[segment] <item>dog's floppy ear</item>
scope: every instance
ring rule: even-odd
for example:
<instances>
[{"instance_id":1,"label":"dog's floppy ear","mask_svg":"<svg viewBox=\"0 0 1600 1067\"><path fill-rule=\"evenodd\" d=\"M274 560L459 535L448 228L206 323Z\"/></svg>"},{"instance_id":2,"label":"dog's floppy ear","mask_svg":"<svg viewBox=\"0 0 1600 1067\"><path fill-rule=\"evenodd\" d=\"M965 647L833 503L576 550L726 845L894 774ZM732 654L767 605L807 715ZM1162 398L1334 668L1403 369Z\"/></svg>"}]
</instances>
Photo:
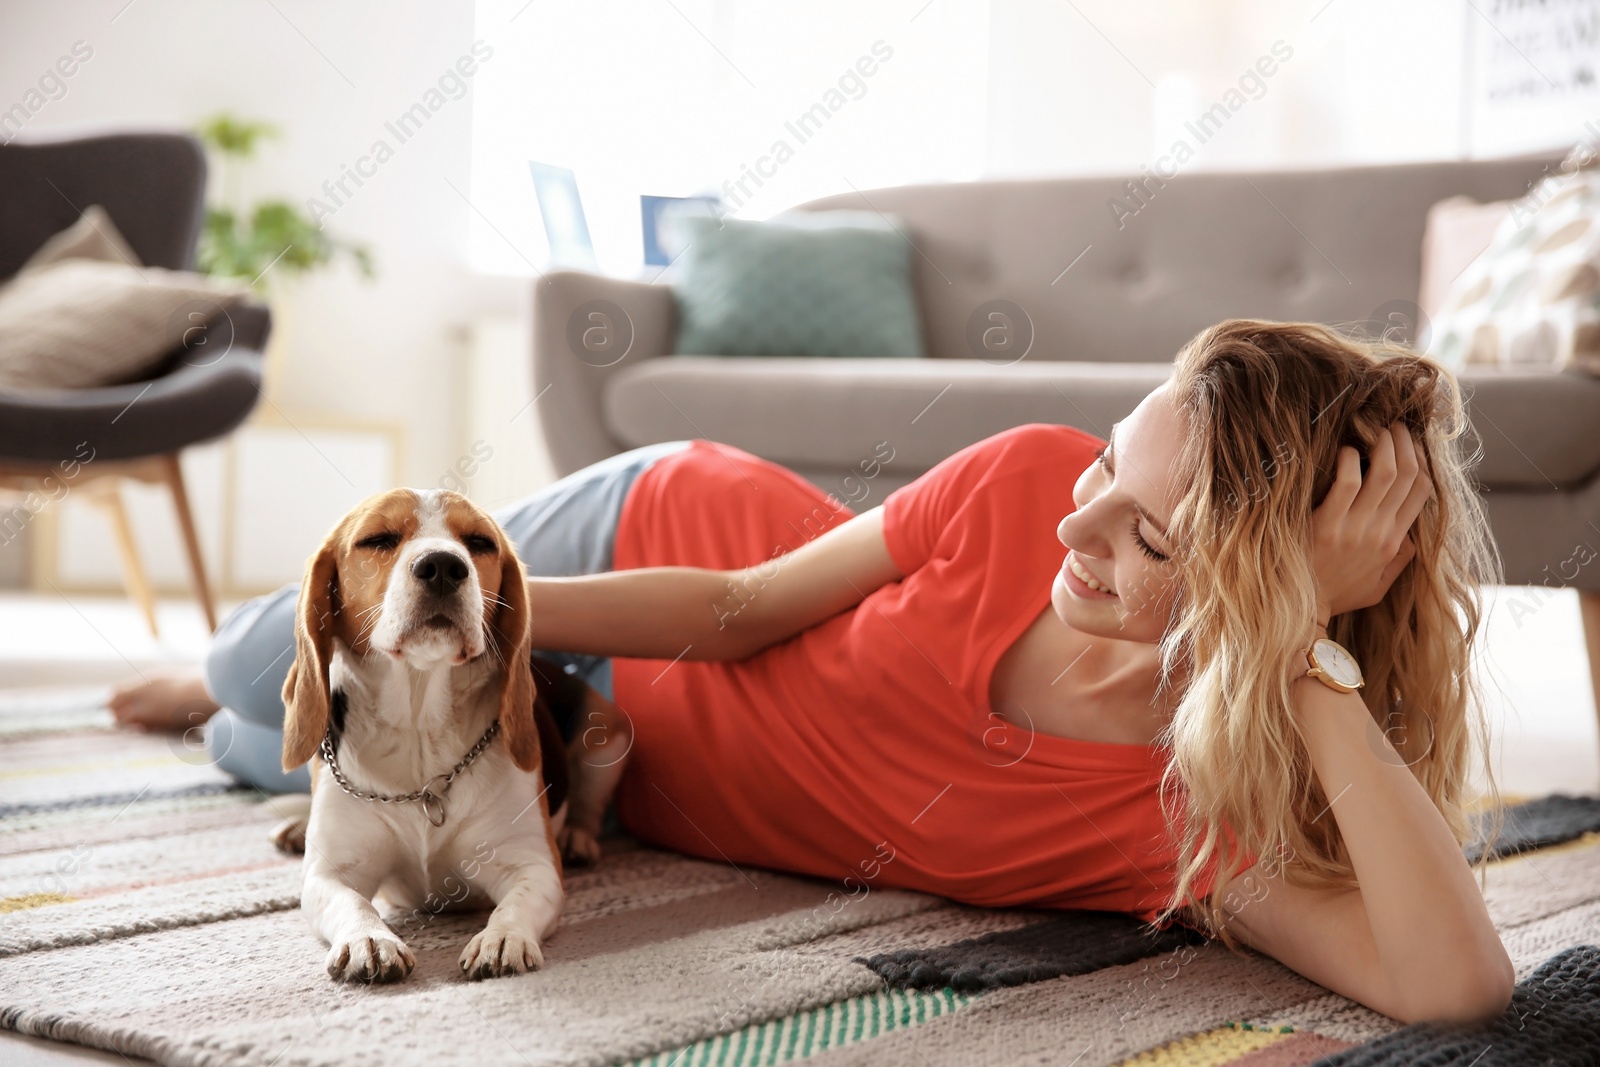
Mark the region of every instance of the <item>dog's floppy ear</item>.
<instances>
[{"instance_id":1,"label":"dog's floppy ear","mask_svg":"<svg viewBox=\"0 0 1600 1067\"><path fill-rule=\"evenodd\" d=\"M524 569L510 541L497 526L501 565L501 581L490 635L505 670L499 706L499 715L508 750L515 765L522 770L538 770L542 764L539 734L534 712L535 686L531 669L531 622Z\"/></svg>"},{"instance_id":2,"label":"dog's floppy ear","mask_svg":"<svg viewBox=\"0 0 1600 1067\"><path fill-rule=\"evenodd\" d=\"M336 613L340 607L337 566L337 543L343 524L327 538L307 565L297 604L295 630L295 658L289 669L282 692L285 711L282 765L287 772L309 761L327 732L330 712L330 688L329 671Z\"/></svg>"}]
</instances>

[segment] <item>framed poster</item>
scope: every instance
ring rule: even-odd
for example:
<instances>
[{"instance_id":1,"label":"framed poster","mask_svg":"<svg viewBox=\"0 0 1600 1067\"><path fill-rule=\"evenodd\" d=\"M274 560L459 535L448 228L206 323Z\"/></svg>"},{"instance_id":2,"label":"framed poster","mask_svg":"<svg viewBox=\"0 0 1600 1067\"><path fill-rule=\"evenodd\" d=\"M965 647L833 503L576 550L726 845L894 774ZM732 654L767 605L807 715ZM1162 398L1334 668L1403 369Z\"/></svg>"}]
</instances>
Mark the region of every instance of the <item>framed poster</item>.
<instances>
[{"instance_id":1,"label":"framed poster","mask_svg":"<svg viewBox=\"0 0 1600 1067\"><path fill-rule=\"evenodd\" d=\"M1467 77L1466 104L1468 154L1475 158L1515 155L1596 140L1600 130L1600 0L1475 0L1466 10Z\"/></svg>"}]
</instances>

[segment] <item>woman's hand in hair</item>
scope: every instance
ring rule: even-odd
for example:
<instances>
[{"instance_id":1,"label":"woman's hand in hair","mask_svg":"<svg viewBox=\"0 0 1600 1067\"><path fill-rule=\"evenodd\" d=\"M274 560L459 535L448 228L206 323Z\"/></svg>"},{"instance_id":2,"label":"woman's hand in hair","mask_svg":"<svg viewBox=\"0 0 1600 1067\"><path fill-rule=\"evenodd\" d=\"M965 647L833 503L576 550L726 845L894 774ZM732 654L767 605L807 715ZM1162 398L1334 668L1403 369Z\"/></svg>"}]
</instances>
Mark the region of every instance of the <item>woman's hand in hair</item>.
<instances>
[{"instance_id":1,"label":"woman's hand in hair","mask_svg":"<svg viewBox=\"0 0 1600 1067\"><path fill-rule=\"evenodd\" d=\"M1423 451L1403 421L1397 421L1380 434L1372 449L1369 470L1363 479L1358 451L1349 445L1339 449L1336 480L1311 517L1312 556L1318 593L1318 620L1325 622L1337 615L1378 604L1416 552L1409 531L1434 489L1424 462Z\"/></svg>"}]
</instances>

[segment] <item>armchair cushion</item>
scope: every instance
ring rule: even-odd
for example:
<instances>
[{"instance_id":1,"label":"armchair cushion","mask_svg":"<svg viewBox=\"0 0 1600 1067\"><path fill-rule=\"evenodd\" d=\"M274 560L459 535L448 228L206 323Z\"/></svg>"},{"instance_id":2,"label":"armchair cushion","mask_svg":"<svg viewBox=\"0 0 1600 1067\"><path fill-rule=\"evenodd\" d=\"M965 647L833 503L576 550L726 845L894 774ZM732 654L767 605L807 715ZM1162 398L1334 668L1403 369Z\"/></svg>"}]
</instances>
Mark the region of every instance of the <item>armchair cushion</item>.
<instances>
[{"instance_id":1,"label":"armchair cushion","mask_svg":"<svg viewBox=\"0 0 1600 1067\"><path fill-rule=\"evenodd\" d=\"M23 272L0 293L0 387L79 389L136 379L185 340L185 335L244 297L246 289L219 285L192 273L73 258Z\"/></svg>"},{"instance_id":2,"label":"armchair cushion","mask_svg":"<svg viewBox=\"0 0 1600 1067\"><path fill-rule=\"evenodd\" d=\"M52 236L27 260L19 273L24 273L67 259L73 258L132 264L140 264L137 255L125 240L104 208L99 205L89 205L76 223Z\"/></svg>"}]
</instances>

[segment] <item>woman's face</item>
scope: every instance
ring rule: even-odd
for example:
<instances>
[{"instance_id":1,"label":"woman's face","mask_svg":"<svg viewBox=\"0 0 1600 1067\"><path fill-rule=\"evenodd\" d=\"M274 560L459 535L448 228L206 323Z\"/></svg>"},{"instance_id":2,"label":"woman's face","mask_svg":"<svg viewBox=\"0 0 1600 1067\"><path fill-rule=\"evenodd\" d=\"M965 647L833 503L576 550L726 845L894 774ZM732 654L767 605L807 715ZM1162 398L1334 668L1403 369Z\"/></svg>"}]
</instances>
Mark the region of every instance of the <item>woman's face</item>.
<instances>
[{"instance_id":1,"label":"woman's face","mask_svg":"<svg viewBox=\"0 0 1600 1067\"><path fill-rule=\"evenodd\" d=\"M1058 537L1069 551L1052 587L1051 602L1060 619L1079 631L1121 640L1155 643L1161 640L1177 590L1173 546L1165 532L1177 499L1171 476L1184 436L1183 420L1171 401L1169 387L1165 383L1150 393L1128 417L1113 426L1102 460L1092 463L1077 480L1073 493L1076 509L1058 524ZM1095 591L1080 579L1085 571L1107 592Z\"/></svg>"}]
</instances>

